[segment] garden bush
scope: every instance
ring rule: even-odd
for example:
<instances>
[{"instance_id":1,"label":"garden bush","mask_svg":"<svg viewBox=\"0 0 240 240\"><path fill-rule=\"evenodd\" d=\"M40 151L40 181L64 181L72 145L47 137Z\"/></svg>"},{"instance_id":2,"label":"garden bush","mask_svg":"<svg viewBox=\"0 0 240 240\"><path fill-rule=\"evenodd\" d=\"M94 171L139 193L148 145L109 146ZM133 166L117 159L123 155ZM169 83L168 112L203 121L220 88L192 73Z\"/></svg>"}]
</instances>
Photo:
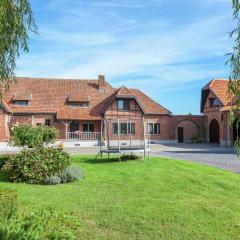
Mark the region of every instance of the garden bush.
<instances>
[{"instance_id":1,"label":"garden bush","mask_svg":"<svg viewBox=\"0 0 240 240\"><path fill-rule=\"evenodd\" d=\"M0 218L0 240L40 240L44 239L55 240L74 240L76 239L74 231L71 227L70 219L74 220L74 216L68 216L56 211L54 211L51 209L40 209L30 213L19 213L15 215L10 219L6 221Z\"/></svg>"},{"instance_id":2,"label":"garden bush","mask_svg":"<svg viewBox=\"0 0 240 240\"><path fill-rule=\"evenodd\" d=\"M49 185L56 185L61 183L61 178L58 176L50 176L46 178L44 182L44 184Z\"/></svg>"},{"instance_id":3,"label":"garden bush","mask_svg":"<svg viewBox=\"0 0 240 240\"><path fill-rule=\"evenodd\" d=\"M79 180L83 177L83 173L78 167L70 166L63 170L59 175L55 176L51 176L46 178L45 183L45 184L50 185L54 185L62 183L67 183Z\"/></svg>"},{"instance_id":4,"label":"garden bush","mask_svg":"<svg viewBox=\"0 0 240 240\"><path fill-rule=\"evenodd\" d=\"M16 212L17 208L17 194L15 191L7 189L0 189L0 219L8 219Z\"/></svg>"},{"instance_id":5,"label":"garden bush","mask_svg":"<svg viewBox=\"0 0 240 240\"><path fill-rule=\"evenodd\" d=\"M59 176L61 180L61 183L66 183L75 181L80 180L83 176L83 172L77 167L71 166L67 168L62 171Z\"/></svg>"},{"instance_id":6,"label":"garden bush","mask_svg":"<svg viewBox=\"0 0 240 240\"><path fill-rule=\"evenodd\" d=\"M19 125L21 126L16 126L12 128L11 133L11 142L15 145L13 146L34 148L43 146L44 143L52 143L57 137L57 129L44 126L41 126L33 127L30 125Z\"/></svg>"},{"instance_id":7,"label":"garden bush","mask_svg":"<svg viewBox=\"0 0 240 240\"><path fill-rule=\"evenodd\" d=\"M11 156L3 155L1 156L0 157L0 171L1 169L6 162L10 157Z\"/></svg>"},{"instance_id":8,"label":"garden bush","mask_svg":"<svg viewBox=\"0 0 240 240\"><path fill-rule=\"evenodd\" d=\"M10 181L17 182L26 182L32 184L43 184L47 177L58 175L71 164L70 155L57 148L48 148L40 147L33 149L25 149L19 153L15 156L10 158L5 164L2 169L7 175Z\"/></svg>"},{"instance_id":9,"label":"garden bush","mask_svg":"<svg viewBox=\"0 0 240 240\"><path fill-rule=\"evenodd\" d=\"M123 154L121 157L121 161L134 160L138 160L142 158L142 157L139 156L134 154Z\"/></svg>"}]
</instances>

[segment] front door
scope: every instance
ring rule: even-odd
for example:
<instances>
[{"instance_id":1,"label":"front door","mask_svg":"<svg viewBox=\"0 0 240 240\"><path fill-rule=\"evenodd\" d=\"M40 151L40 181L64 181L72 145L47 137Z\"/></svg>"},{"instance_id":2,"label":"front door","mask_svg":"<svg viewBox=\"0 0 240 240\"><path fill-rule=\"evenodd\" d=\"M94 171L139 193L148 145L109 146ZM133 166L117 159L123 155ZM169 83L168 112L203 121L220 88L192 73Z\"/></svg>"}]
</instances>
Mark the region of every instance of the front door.
<instances>
[{"instance_id":1,"label":"front door","mask_svg":"<svg viewBox=\"0 0 240 240\"><path fill-rule=\"evenodd\" d=\"M72 121L70 124L70 132L80 131L79 130L79 121Z\"/></svg>"},{"instance_id":2,"label":"front door","mask_svg":"<svg viewBox=\"0 0 240 240\"><path fill-rule=\"evenodd\" d=\"M183 127L178 127L178 143L183 143L184 141L184 136Z\"/></svg>"}]
</instances>

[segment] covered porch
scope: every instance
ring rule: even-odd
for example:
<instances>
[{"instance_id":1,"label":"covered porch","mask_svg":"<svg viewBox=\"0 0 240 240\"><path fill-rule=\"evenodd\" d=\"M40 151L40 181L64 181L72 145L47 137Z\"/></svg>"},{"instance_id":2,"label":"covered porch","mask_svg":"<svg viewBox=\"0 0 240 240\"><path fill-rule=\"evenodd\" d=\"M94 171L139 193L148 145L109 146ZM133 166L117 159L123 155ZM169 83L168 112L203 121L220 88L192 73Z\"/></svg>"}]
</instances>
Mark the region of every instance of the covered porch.
<instances>
[{"instance_id":1,"label":"covered porch","mask_svg":"<svg viewBox=\"0 0 240 240\"><path fill-rule=\"evenodd\" d=\"M100 138L100 131L101 121L93 120L94 121L86 120L64 120L63 123L65 127L65 139L68 140L99 140Z\"/></svg>"}]
</instances>

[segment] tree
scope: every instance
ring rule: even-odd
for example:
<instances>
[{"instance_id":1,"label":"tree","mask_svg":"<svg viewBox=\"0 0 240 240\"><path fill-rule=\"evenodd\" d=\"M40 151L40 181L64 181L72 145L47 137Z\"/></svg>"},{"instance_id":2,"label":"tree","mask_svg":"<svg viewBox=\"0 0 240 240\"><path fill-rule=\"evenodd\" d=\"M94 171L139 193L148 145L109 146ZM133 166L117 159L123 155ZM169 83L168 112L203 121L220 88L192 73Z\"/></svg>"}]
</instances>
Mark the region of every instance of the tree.
<instances>
[{"instance_id":1,"label":"tree","mask_svg":"<svg viewBox=\"0 0 240 240\"><path fill-rule=\"evenodd\" d=\"M229 61L231 69L230 76L230 80L228 86L228 91L230 96L233 97L233 103L234 103L230 112L230 121L232 125L236 124L237 130L240 126L240 117L239 113L240 107L240 15L239 17L240 9L240 1L238 0L232 0L233 12L233 17L236 23L235 29L230 33L230 37L234 40L235 45L233 48L233 52L229 54L230 56ZM235 143L234 142L234 147L239 157L240 155L240 136L237 136L237 139Z\"/></svg>"},{"instance_id":2,"label":"tree","mask_svg":"<svg viewBox=\"0 0 240 240\"><path fill-rule=\"evenodd\" d=\"M14 80L15 74L14 74L16 66L16 58L18 58L21 50L24 52L28 52L28 38L29 40L28 32L37 32L37 28L34 21L33 16L31 9L30 3L26 0L0 0L0 88L0 96L2 96L3 90L7 90L9 88L9 84Z\"/></svg>"}]
</instances>

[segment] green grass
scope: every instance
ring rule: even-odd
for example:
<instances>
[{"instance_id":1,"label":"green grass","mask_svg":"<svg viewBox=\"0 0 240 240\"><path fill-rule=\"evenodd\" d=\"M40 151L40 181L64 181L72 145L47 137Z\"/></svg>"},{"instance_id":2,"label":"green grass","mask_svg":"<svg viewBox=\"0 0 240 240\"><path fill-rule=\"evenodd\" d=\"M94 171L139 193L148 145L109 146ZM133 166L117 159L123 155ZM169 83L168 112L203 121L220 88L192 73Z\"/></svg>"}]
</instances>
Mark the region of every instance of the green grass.
<instances>
[{"instance_id":1,"label":"green grass","mask_svg":"<svg viewBox=\"0 0 240 240\"><path fill-rule=\"evenodd\" d=\"M129 161L120 163L106 160L96 162L92 156L73 156L74 164L79 166L85 173L85 178L78 182L54 186L45 186L21 184L14 184L6 182L1 178L0 187L5 187L17 190L21 207L27 211L37 208L51 207L76 216L78 222L75 229L78 239L185 239L240 239L240 175L193 163L161 158L152 158L148 160ZM75 221L71 224L74 228ZM70 224L63 221L62 224Z\"/></svg>"}]
</instances>

